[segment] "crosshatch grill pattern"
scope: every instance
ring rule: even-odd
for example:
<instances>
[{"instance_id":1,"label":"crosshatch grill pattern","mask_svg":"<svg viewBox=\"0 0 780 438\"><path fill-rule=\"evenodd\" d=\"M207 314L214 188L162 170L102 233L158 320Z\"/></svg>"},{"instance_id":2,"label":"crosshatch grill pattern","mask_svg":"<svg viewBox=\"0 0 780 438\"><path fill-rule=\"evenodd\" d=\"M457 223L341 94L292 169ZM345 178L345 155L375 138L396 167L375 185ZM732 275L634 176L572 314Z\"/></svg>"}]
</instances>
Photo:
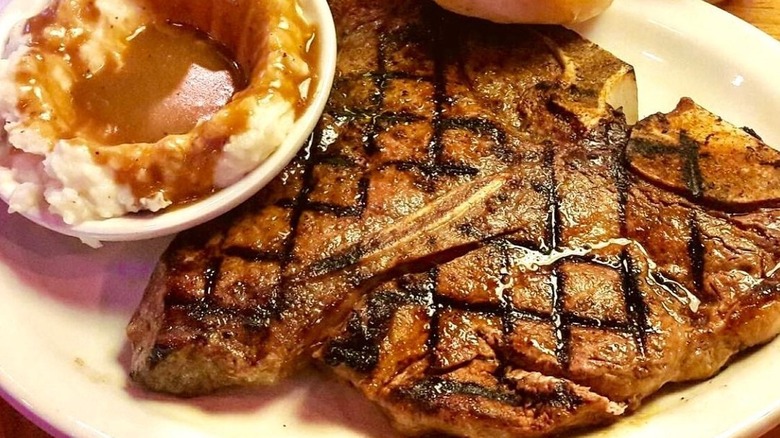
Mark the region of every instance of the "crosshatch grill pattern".
<instances>
[{"instance_id":1,"label":"crosshatch grill pattern","mask_svg":"<svg viewBox=\"0 0 780 438\"><path fill-rule=\"evenodd\" d=\"M240 237L227 236L222 254L215 255L206 271L203 297L191 305L191 316L207 315L216 290L245 287L250 279L222 279L223 266L228 258L239 264L262 264L266 270L277 271L275 290L284 291L285 274L296 259L313 258L295 253L297 239L322 239L318 232L318 221L338 225L365 218L371 178L382 178L382 174L412 174L413 188L422 193L426 202L451 186L436 186L448 179L458 181L480 175L478 166L448 160L445 151L445 136L463 133L466 140L477 138L491 142L494 150L507 148L507 134L491 120L475 117L446 117L443 108L448 101L444 83L442 54L434 49L437 28L411 25L389 33L379 33L374 71L352 72L337 79L334 94L354 92L354 88L363 88L359 100L341 101L338 96L332 97L322 125L314 133L302 153L280 178L273 182L270 188L289 195L277 197L271 205L260 196L261 202L243 207L251 213L259 209L266 215L285 220L286 226L275 225L267 240L242 241ZM264 320L266 325L283 307L283 299L271 299L257 307L238 309L233 316L251 322L250 327ZM401 136L402 141L407 140L403 128L411 124L427 126L428 135L411 145L419 150L394 150L393 136ZM409 86L425 95L428 89L430 97L419 103L402 99L386 100L388 91L403 95ZM410 44L419 52L411 58L432 58L433 62L409 62ZM379 216L399 214L395 212L379 212ZM288 190L279 190L278 184L284 184ZM340 132L333 132L332 126L339 126Z\"/></svg>"},{"instance_id":2,"label":"crosshatch grill pattern","mask_svg":"<svg viewBox=\"0 0 780 438\"><path fill-rule=\"evenodd\" d=\"M444 75L449 59L445 44L436 44L442 30L434 22L421 25L413 25L391 32L379 32L374 71L352 72L338 78L325 118L328 129L317 129L303 152L276 184L287 184L289 196L282 196L269 205L262 202L248 208L260 208L287 220L287 226L276 232L285 237L251 242L232 241L229 235L223 245L225 250L207 265L203 298L187 306L190 317L208 316L216 309L222 318L233 319L242 327L262 332L284 308L285 274L299 255L295 253L297 239L317 238L302 231L307 223L357 220L365 216L372 177L390 171L415 174L415 187L432 199L437 191L437 184L446 177L468 178L480 175L478 166L446 160L445 139L449 134L461 141L477 138L490 141L496 155L512 155L506 131L488 118L447 115L444 107L453 105L453 98L447 94ZM554 349L558 364L565 369L569 362L572 326L630 334L641 353L649 330L645 305L636 281L637 269L627 251L623 251L618 259L611 262L620 274L627 316L622 320L604 320L578 315L565 309L566 289L560 269L568 263L595 263L582 257L564 257L552 264L548 280L551 300L548 313L514 307L507 297L499 304L481 309L500 315L508 334L519 321L544 322L548 324L556 342ZM549 143L543 146L543 158L531 164L541 166L548 180L539 188L548 196L546 238L542 244L508 240L493 243L502 253L500 257L507 261L513 245L548 253L564 250L554 159L554 145ZM272 289L275 293L252 306L231 311L218 296L223 289L227 295L249 286L251 279L223 276L227 262L261 265L260 271L273 271L274 285L258 285ZM382 145L387 136L404 135L393 131L410 124L423 124L429 128L427 137L405 144L421 148L416 151L399 151ZM387 92L402 92L409 85L430 94L429 104L409 104L402 99L386 100ZM431 311L433 328L440 308L459 304L454 300L439 301L439 295L434 293ZM418 62L408 62L410 44L417 48L424 59ZM363 96L360 100L339 99L339 90L351 90L345 94ZM614 177L625 193L627 178L620 172ZM166 352L158 346L156 358L163 358ZM331 126L342 127L340 132L330 131ZM621 212L627 200L620 198ZM346 198L353 203L337 202ZM526 151L513 151L520 156ZM437 289L434 275L433 291ZM228 330L223 336L233 336Z\"/></svg>"},{"instance_id":3,"label":"crosshatch grill pattern","mask_svg":"<svg viewBox=\"0 0 780 438\"><path fill-rule=\"evenodd\" d=\"M284 308L285 273L300 255L295 254L296 240L316 238L318 221L338 224L361 218L366 211L371 176L392 170L408 173L416 172L421 178L418 188L432 193L436 181L443 176L474 176L479 171L474 167L442 160L441 135L448 130L463 129L474 131L490 123L464 119L450 120L442 117L443 95L440 70L419 73L419 66L400 65L390 62L393 55L388 53L391 47L397 52L408 49L406 41L421 34L430 36L431 29L405 28L394 35L379 34L375 71L354 72L337 80L334 93L356 87L368 88L365 98L352 102L340 102L333 97L324 120L296 160L264 192L281 193L270 199L260 196L243 207L249 216L258 215L275 221L273 229L260 231L264 238L242 241L241 228L222 242L223 250L214 253L208 263L190 267L193 274L203 271L195 283L202 283L194 297L190 291L174 290L165 299L171 307L168 317L171 326L188 319L201 335L208 336L210 327L229 320L241 329L223 331L222 337L233 337L235 331L246 330L261 340L264 330ZM380 137L392 133L393 129L411 123L423 123L429 125L431 133L421 156L391 157L386 160L376 160L377 155L393 151L382 151ZM385 100L386 91L401 82L431 89L433 106L392 108ZM162 361L176 346L166 344L164 337L152 351L152 364ZM257 295L258 300L248 300L252 305L236 308L230 295ZM232 273L248 266L251 278L236 278ZM340 133L329 130L334 125L341 127ZM311 229L309 235L302 231L308 224ZM251 216L248 222L263 222Z\"/></svg>"},{"instance_id":4,"label":"crosshatch grill pattern","mask_svg":"<svg viewBox=\"0 0 780 438\"><path fill-rule=\"evenodd\" d=\"M759 280L779 257L761 238L776 239L751 220L762 215L739 217L697 201L711 189L712 157L682 141L678 151L662 150L659 154L684 162L672 191L635 167L634 157L626 152L628 130L620 116L593 106L600 85L619 69L613 64L591 82L560 71L517 79L512 69L540 53L517 55L514 50L524 44L478 28L449 24L439 10L427 9L418 22L419 2L369 5L386 13L399 5L412 20L382 19L342 36L342 49L354 50L339 60L340 75L321 125L302 152L264 191L226 218L181 236L160 264L165 287L152 281L135 326L154 332L150 346L135 350L136 379L151 387L176 393L199 394L221 387L276 382L301 362L322 359L393 415L404 408L456 416L476 406L502 409L512 427L563 429L558 416L574 415L573 425L614 421L613 401L629 409L673 378L661 367L680 365L691 344L720 355L725 349L699 328L719 327L719 304L749 310L755 303L719 296L712 277L735 268ZM472 222L447 227L446 245L467 236L468 245L423 258L421 264L407 263L373 274L374 241L396 235L401 219L434 200L463 201L460 184L511 169L514 178L482 206L482 198L468 198L479 204ZM549 73L565 59L578 59L584 72L610 63L598 48L572 45L564 33L533 27L523 38L538 38L531 46L563 49L539 70ZM480 335L486 324L497 329L481 339L490 351L461 369L454 327ZM512 234L478 234L487 220L512 218ZM703 299L705 311L693 316L680 296L683 289ZM581 255L571 250L613 240L643 244L616 244ZM419 356L394 357L382 354L417 343ZM165 297L161 322L142 313L158 303L153 297ZM534 271L521 260L529 253L543 260ZM489 82L494 78L523 84L520 91ZM320 319L341 314L352 309L344 325ZM729 247L756 248L755 255L729 254ZM754 296L771 301L771 280ZM386 329L392 324L412 325L392 336ZM659 145L633 150L651 156ZM717 200L731 201L721 186ZM439 251L431 239L420 246ZM413 243L431 237L412 233ZM391 257L405 249L390 245ZM702 378L698 369L683 378ZM465 418L468 427L484 419ZM497 54L513 58L503 65ZM664 232L664 242L650 235Z\"/></svg>"},{"instance_id":5,"label":"crosshatch grill pattern","mask_svg":"<svg viewBox=\"0 0 780 438\"><path fill-rule=\"evenodd\" d=\"M512 336L519 322L541 323L546 326L555 340L553 355L562 369L569 366L572 327L608 331L631 336L640 354L644 355L647 336L655 331L648 322L648 309L638 285L638 278L642 273L628 250L623 248L616 256L601 257L592 255L561 255L551 264L534 267L532 271L522 271L514 276L535 275L538 271L545 276L544 284L548 289L549 303L545 312L534 306L523 307L515 304L512 270L517 268L513 261L519 252L532 251L548 256L556 252L565 253L567 249L560 242L562 233L558 199L555 190L549 190L557 185L551 159L547 159L544 164L550 179L548 187L549 193L546 239L541 245L510 238L491 239L485 243L497 265L475 269L484 275L478 280L483 284L495 285L498 300L471 299L467 296L461 301L441 293L439 285L440 270L449 268L447 264L429 271L423 281L412 275L397 280L389 292L385 286L372 294L392 294L397 297L390 301L394 311L405 305L414 304L424 306L430 319L427 347L430 352L436 349L440 336L439 314L443 311L456 310L499 318L505 338ZM571 265L590 265L612 270L617 274L624 308L616 318L597 318L566 307L567 291L564 270ZM369 372L378 362L378 345L382 339L377 336L363 340L349 339L356 335L365 337L362 330L354 327L360 312L370 314L381 313L386 321L370 321L368 325L385 326L394 315L388 308L387 300L373 300L369 298L365 308L358 309L348 333L332 340L324 353L325 361L333 367L343 363L360 372ZM383 312L377 312L370 306L382 301ZM626 185L621 172L615 184ZM533 290L525 290L520 293L535 294ZM369 355L362 354L367 349L374 353ZM557 399L551 394L549 400L553 402ZM623 230L626 219L621 218Z\"/></svg>"},{"instance_id":6,"label":"crosshatch grill pattern","mask_svg":"<svg viewBox=\"0 0 780 438\"><path fill-rule=\"evenodd\" d=\"M294 196L278 199L272 206L284 210L280 216L290 220L285 239L275 241L272 248L230 245L229 237L224 253L213 260L205 277L205 297L195 304L195 314L207 315L216 290L226 288L220 285L225 259L241 259L234 262L279 266L270 268L278 296L258 306L236 310L231 316L247 327L265 327L284 307L285 272L295 257L296 239L304 239L301 224L306 221L358 219L364 215L368 201L371 173L381 173L390 169L419 175L418 185L424 191L435 193L437 181L444 177L472 177L481 173L478 167L446 160L444 138L449 135L465 134L466 139L477 137L491 141L496 152L508 150L507 133L491 119L476 117L447 117L443 108L452 101L445 88L445 54L436 43L438 29L434 26L409 26L391 33L378 33L376 71L352 73L339 78L335 89L367 88L361 95L367 98L354 102L340 102L336 96L326 111L338 126L356 127L357 132L335 133L317 129L293 170L300 178L300 188ZM644 303L636 285L636 272L628 253L623 252L616 266L621 276L628 318L624 321L610 321L578 316L564 309L566 290L560 270L571 258L562 258L553 264L549 278L552 300L549 314L540 314L530 309L518 309L506 300L492 311L501 313L509 331L517 320L548 322L556 340L556 358L562 367L568 366L572 326L611 330L631 334L642 352L648 329ZM546 241L537 249L547 253L563 250L554 165L554 145L545 145L543 159L539 163L548 179L543 188L548 197ZM392 135L393 129L420 122L430 127L429 139L420 139L421 150L399 157L399 152L382 146L382 136ZM402 94L405 87L430 91L432 105L404 105L397 100L385 102L388 89ZM408 59L410 40L419 48L432 53L430 69L415 63L393 61ZM353 204L342 204L328 198L334 191L336 200L351 197ZM516 242L507 241L499 246L505 252ZM432 306L434 322L439 304ZM389 154L389 159L367 158ZM236 281L231 287L241 286L243 278ZM587 262L579 257L574 263ZM321 187L331 187L329 193ZM529 242L519 242L526 248Z\"/></svg>"},{"instance_id":7,"label":"crosshatch grill pattern","mask_svg":"<svg viewBox=\"0 0 780 438\"><path fill-rule=\"evenodd\" d=\"M599 260L594 257L572 256L561 257L550 266L545 283L549 288L549 312L541 312L537 309L517 307L513 302L511 284L502 285L503 295L498 302L473 304L445 297L438 292L438 268L429 272L423 286L413 287L397 287L393 294L400 297L392 302L398 307L411 303L425 304L430 320L429 325L428 350L435 350L439 337L439 313L447 308L496 316L501 320L505 336L511 336L519 320L546 324L555 340L554 351L557 362L564 369L569 366L573 327L612 331L630 336L640 354L644 355L647 336L652 332L648 320L647 308L638 285L639 268L626 249L610 260ZM448 130L466 130L479 135L487 134L499 149L506 148L507 132L488 119L459 117L449 118L442 112L443 104L449 100L443 81L442 55L435 56L431 75L411 75L405 72L389 71L385 61L387 48L395 35L381 34L378 53L378 72L348 77L342 81L359 81L368 77L378 91L370 101L378 114L372 118L365 132L365 153L372 154L382 150L376 143L378 129L385 126L423 121L432 125L432 133L425 152L419 160L397 159L382 164L404 170L416 169L432 180L443 174L477 175L479 168L456 165L442 161L442 139ZM594 264L600 267L608 266L617 272L625 306L622 318L602 319L581 315L566 308L567 289L562 271L567 264ZM500 271L506 273L510 271L513 248L518 247L534 250L546 255L567 249L562 243L562 225L555 168L555 146L551 143L544 146L544 158L538 162L549 180L539 189L546 192L548 199L545 241L534 243L504 238L488 242L501 262ZM434 90L432 117L408 112L387 112L382 110L383 97L392 80L408 80L431 85ZM344 362L359 372L369 372L379 359L373 354L366 355L365 349L378 354L378 338L357 340L348 337L334 339L325 355L325 361L334 366ZM618 164L614 177L615 192L620 193L620 237L626 237L625 213L629 178ZM365 108L350 108L334 115L346 121L369 115L372 111ZM614 161L623 163L620 152L625 144L617 144L612 152ZM365 330L358 329L353 321L351 337L365 337ZM426 32L419 29L407 29L399 35ZM500 281L511 282L507 273ZM401 281L408 285L414 282L408 279ZM393 314L384 314L389 319Z\"/></svg>"},{"instance_id":8,"label":"crosshatch grill pattern","mask_svg":"<svg viewBox=\"0 0 780 438\"><path fill-rule=\"evenodd\" d=\"M553 332L555 341L554 350L556 362L564 371L569 367L573 327L616 332L630 336L639 355L645 356L648 336L653 334L648 307L639 284L642 276L650 276L660 288L670 287L663 273L657 272L645 272L628 248L624 248L615 256L606 258L574 256L561 257L549 266L550 311L545 313L532 308L526 309L515 306L511 297L512 289L511 284L503 286L503 295L498 303L473 305L442 297L438 292L438 270L431 271L428 280L431 295L420 302L427 303L430 319L428 349L434 351L438 340L439 312L446 308L499 316L505 336L511 336L519 320L543 323ZM563 271L567 265L583 263L608 266L618 274L624 307L622 317L607 319L581 315L566 308L567 292ZM568 249L562 242L563 227L560 212L554 146L547 144L544 151L545 155L542 165L549 179L544 188L549 196L546 241L539 245L531 245L526 241L515 241L504 239L489 244L498 249L505 265L500 268L503 272L509 269L512 247L531 249L547 255ZM620 234L614 238L632 238L626 223L626 211L628 207L632 176L626 173L626 160L623 154L625 143L613 145L613 183L618 197L618 217ZM696 210L692 209L689 214L687 246L693 285L690 289L699 297L703 297L704 260L705 256ZM434 133L443 128L473 129L478 132L490 132L498 145L505 143L506 134L501 128L480 119L433 119ZM698 152L695 143L682 139L687 147L675 152L665 150L658 153L678 153L686 160L683 177L694 196L698 197L702 189L701 173L698 168ZM343 362L359 371L371 371L358 352L348 353L352 341L337 338L325 354L327 363L335 366ZM436 139L441 139L441 135L434 134L428 153L433 162L441 156ZM435 104L438 109L448 97L437 88ZM419 167L419 163L399 162L395 163L401 168ZM379 76L378 86L385 84L386 76ZM395 303L401 307L407 301L401 300ZM436 64L434 70L439 73L442 69ZM368 358L369 364L379 360ZM405 114L405 120L413 120ZM424 77L416 80L428 80Z\"/></svg>"}]
</instances>

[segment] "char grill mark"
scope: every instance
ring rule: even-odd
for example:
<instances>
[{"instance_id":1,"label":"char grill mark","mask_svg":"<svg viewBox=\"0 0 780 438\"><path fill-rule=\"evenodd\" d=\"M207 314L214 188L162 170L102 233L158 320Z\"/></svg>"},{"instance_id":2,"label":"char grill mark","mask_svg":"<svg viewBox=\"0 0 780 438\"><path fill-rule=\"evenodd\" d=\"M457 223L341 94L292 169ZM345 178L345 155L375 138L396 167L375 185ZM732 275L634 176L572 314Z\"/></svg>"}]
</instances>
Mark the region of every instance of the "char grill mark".
<instances>
[{"instance_id":1,"label":"char grill mark","mask_svg":"<svg viewBox=\"0 0 780 438\"><path fill-rule=\"evenodd\" d=\"M581 398L561 384L555 386L553 391L545 393L525 392L520 389L511 389L507 387L488 388L482 385L470 382L460 382L432 376L415 383L413 386L401 388L394 391L391 396L403 400L407 399L414 402L426 411L435 412L443 407L446 402L443 398L460 395L486 399L511 406L532 409L536 410L548 406L569 410L576 409L582 402Z\"/></svg>"},{"instance_id":2,"label":"char grill mark","mask_svg":"<svg viewBox=\"0 0 780 438\"><path fill-rule=\"evenodd\" d=\"M376 109L381 109L385 101L385 96L387 83L390 78L388 77L385 64L385 52L387 48L387 36L381 33L378 38L377 53L377 72L371 76L377 91L372 97L371 103ZM376 143L376 139L378 132L378 119L373 119L368 125L365 135L367 140L364 144L366 153L370 156L376 153L379 149ZM392 114L387 116L392 118Z\"/></svg>"},{"instance_id":3,"label":"char grill mark","mask_svg":"<svg viewBox=\"0 0 780 438\"><path fill-rule=\"evenodd\" d=\"M685 160L685 164L683 174L684 181L693 199L698 200L702 197L704 188L699 161L699 147L698 143L689 137L685 131L680 132L681 153Z\"/></svg>"},{"instance_id":4,"label":"char grill mark","mask_svg":"<svg viewBox=\"0 0 780 438\"><path fill-rule=\"evenodd\" d=\"M566 292L562 275L559 270L561 265L560 260L552 265L552 272L549 282L552 292L553 301L551 319L556 342L555 349L556 358L561 368L566 369L569 365L569 357L571 337L571 329L563 317L565 296ZM546 253L550 254L561 249L561 241L563 229L560 208L560 200L558 194L558 183L556 179L555 162L555 145L551 142L547 142L545 146L543 165L548 176L548 180L546 189L548 193L548 217L546 235L548 236L546 244Z\"/></svg>"},{"instance_id":5,"label":"char grill mark","mask_svg":"<svg viewBox=\"0 0 780 438\"><path fill-rule=\"evenodd\" d=\"M705 250L702 239L701 231L696 212L692 210L688 223L690 234L687 248L689 258L691 263L692 283L694 288L693 292L701 299L707 301L708 298L715 298L705 296L704 286L705 268Z\"/></svg>"},{"instance_id":6,"label":"char grill mark","mask_svg":"<svg viewBox=\"0 0 780 438\"><path fill-rule=\"evenodd\" d=\"M681 177L688 195L695 200L701 200L704 189L704 183L699 165L699 147L698 143L689 137L685 131L680 132L680 143L681 147L673 147L662 144L641 139L632 140L632 146L634 153L647 157L665 155L677 157L681 162Z\"/></svg>"},{"instance_id":7,"label":"char grill mark","mask_svg":"<svg viewBox=\"0 0 780 438\"><path fill-rule=\"evenodd\" d=\"M648 309L638 285L638 277L640 273L630 255L628 251L624 250L621 253L621 270L622 284L628 317L634 341L642 357L646 354L646 347L647 337L649 329L648 324Z\"/></svg>"},{"instance_id":8,"label":"char grill mark","mask_svg":"<svg viewBox=\"0 0 780 438\"><path fill-rule=\"evenodd\" d=\"M359 179L358 184L358 191L359 193L354 206L343 206L320 202L308 202L308 209L316 212L329 214L338 217L361 217L367 205L367 200L369 184L368 178L364 176Z\"/></svg>"},{"instance_id":9,"label":"char grill mark","mask_svg":"<svg viewBox=\"0 0 780 438\"><path fill-rule=\"evenodd\" d=\"M310 211L341 217L360 217L366 208L368 192L368 178L364 175L358 181L357 196L353 205L347 206L324 202L311 201L311 194L316 186L315 172L318 165L329 166L354 170L358 167L350 158L330 155L320 152L325 149L324 144L326 140L323 136L322 130L318 128L313 133L302 153L304 167L302 179L304 185L294 198L280 199L276 204L290 210L290 227L291 231L282 244L282 249L278 252L260 251L244 246L227 246L224 250L224 255L239 258L249 263L258 262L276 262L283 273L294 258L294 250L297 244L299 224L302 216L305 212ZM279 296L272 300L265 306L256 306L245 318L252 323L247 326L266 327L279 316L286 306L286 300L282 291L287 290L286 278L283 274L273 288L279 291ZM207 283L207 295L214 289L216 280L214 269L210 268L203 273ZM215 259L214 265L221 265L221 259ZM214 313L208 307L202 314ZM327 268L333 269L334 265Z\"/></svg>"},{"instance_id":10,"label":"char grill mark","mask_svg":"<svg viewBox=\"0 0 780 438\"><path fill-rule=\"evenodd\" d=\"M500 266L497 291L500 292L500 302L498 312L502 326L502 337L505 341L514 331L516 326L516 321L523 319L527 319L539 321L543 320L544 316L536 313L535 310L522 312L514 306L512 300L512 292L513 280L510 271L512 261L508 253L508 248L515 243L507 239L497 240L497 245L500 250Z\"/></svg>"},{"instance_id":11,"label":"char grill mark","mask_svg":"<svg viewBox=\"0 0 780 438\"><path fill-rule=\"evenodd\" d=\"M481 136L486 134L494 142L496 150L502 150L506 148L507 144L507 135L505 131L495 123L489 120L476 118L455 117L442 120L443 130L454 129L464 129L470 131L475 134Z\"/></svg>"},{"instance_id":12,"label":"char grill mark","mask_svg":"<svg viewBox=\"0 0 780 438\"><path fill-rule=\"evenodd\" d=\"M430 303L426 312L429 318L428 327L428 336L426 342L426 347L428 354L439 346L439 333L438 329L439 325L440 313L443 307L443 303L439 299L437 292L438 269L432 269L428 275L428 281L430 292Z\"/></svg>"},{"instance_id":13,"label":"char grill mark","mask_svg":"<svg viewBox=\"0 0 780 438\"><path fill-rule=\"evenodd\" d=\"M444 113L444 107L448 100L444 68L450 56L440 43L443 31L439 14L428 10L425 14L426 24L408 25L398 30L383 29L379 31L376 58L377 71L347 75L340 79L338 83L346 84L357 79L370 78L376 88L368 100L369 106L329 107L329 112L342 121L361 119L370 119L364 134L366 153L371 156L381 152L376 140L379 133L389 127L417 122L428 122L432 131L424 159L388 160L381 162L379 169L392 166L404 171L416 169L429 180L434 181L440 176L475 176L480 172L476 167L447 162L443 157L444 146L442 140L445 132L455 130L467 130L479 135L487 134L495 143L497 149L505 148L506 132L490 120L474 117L447 117ZM408 112L388 110L385 106L389 84L395 80L407 80L431 85L433 90L431 101L433 108L428 117ZM395 71L388 68L388 47L403 47L407 40L423 46L433 64L431 74L417 74L401 71Z\"/></svg>"},{"instance_id":14,"label":"char grill mark","mask_svg":"<svg viewBox=\"0 0 780 438\"><path fill-rule=\"evenodd\" d=\"M444 59L445 55L444 51L433 51L432 55L433 65L433 84L434 110L431 125L433 129L433 134L428 149L428 158L431 162L436 163L440 161L442 157L443 149L442 138L444 133L445 125L443 118L444 101L446 97L447 93L444 72ZM441 26L435 32L433 44L442 41L441 32ZM442 47L439 43L437 46Z\"/></svg>"},{"instance_id":15,"label":"char grill mark","mask_svg":"<svg viewBox=\"0 0 780 438\"><path fill-rule=\"evenodd\" d=\"M646 355L646 346L648 334L652 331L649 325L648 316L648 307L638 286L638 278L641 273L636 267L629 251L624 248L620 253L619 265L622 289L624 296L625 308L631 333L641 357ZM627 159L625 153L625 149L629 140L623 131L611 122L606 126L606 136L612 144L619 145L613 149L612 175L617 193L619 231L622 238L630 238L627 226L626 211L628 207L628 198L632 185L630 177L626 171Z\"/></svg>"}]
</instances>

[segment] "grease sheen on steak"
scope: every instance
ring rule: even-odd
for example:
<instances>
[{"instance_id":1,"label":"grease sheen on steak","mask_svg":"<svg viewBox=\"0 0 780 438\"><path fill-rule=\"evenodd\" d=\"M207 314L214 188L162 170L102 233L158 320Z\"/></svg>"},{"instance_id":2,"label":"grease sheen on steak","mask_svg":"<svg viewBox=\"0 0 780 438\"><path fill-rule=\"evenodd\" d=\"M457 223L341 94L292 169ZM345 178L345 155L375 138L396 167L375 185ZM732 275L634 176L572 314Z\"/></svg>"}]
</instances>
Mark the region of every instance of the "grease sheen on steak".
<instances>
[{"instance_id":1,"label":"grease sheen on steak","mask_svg":"<svg viewBox=\"0 0 780 438\"><path fill-rule=\"evenodd\" d=\"M780 258L777 188L779 154L745 132L733 128L685 99L673 114L652 116L629 131L622 116L607 105L609 89L633 74L629 66L562 28L500 26L452 16L425 2L331 0L340 38L338 77L325 115L309 146L265 190L231 214L177 237L161 260L128 331L134 349L132 377L152 389L190 395L226 387L274 383L315 359L332 368L383 408L401 431L412 434L443 432L463 436L538 436L611 421L667 382L709 377L735 352L768 339L778 331L775 268Z\"/></svg>"},{"instance_id":2,"label":"grease sheen on steak","mask_svg":"<svg viewBox=\"0 0 780 438\"><path fill-rule=\"evenodd\" d=\"M777 199L751 193L745 184L752 175L762 175L771 184L780 183L780 154L745 132L726 123L684 98L670 115L655 114L633 127L630 140L620 136L622 126L611 124L579 142L557 144L543 166L552 180L548 203L537 219L546 226L546 240L535 244L515 235L492 236L479 247L419 273L396 276L367 293L344 322L322 345L316 356L381 406L401 431L413 435L439 431L461 436L543 436L574 427L610 422L666 383L708 378L722 368L735 352L768 341L780 331L777 271L780 258L780 211ZM705 180L709 166L725 166L729 161L744 166ZM745 197L761 198L761 207L745 207ZM675 160L687 163L675 167L668 163Z\"/></svg>"}]
</instances>

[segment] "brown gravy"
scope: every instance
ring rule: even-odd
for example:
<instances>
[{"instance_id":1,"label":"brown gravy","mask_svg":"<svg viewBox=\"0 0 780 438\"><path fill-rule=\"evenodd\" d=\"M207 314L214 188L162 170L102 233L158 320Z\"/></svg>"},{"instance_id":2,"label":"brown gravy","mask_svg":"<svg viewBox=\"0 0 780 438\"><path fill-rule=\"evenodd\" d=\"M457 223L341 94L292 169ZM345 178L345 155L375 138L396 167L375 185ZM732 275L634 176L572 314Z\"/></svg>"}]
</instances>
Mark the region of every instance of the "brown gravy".
<instances>
[{"instance_id":1,"label":"brown gravy","mask_svg":"<svg viewBox=\"0 0 780 438\"><path fill-rule=\"evenodd\" d=\"M183 134L191 130L199 121L207 119L225 105L237 91L245 87L246 80L238 64L228 56L226 50L206 34L190 27L167 24L150 24L139 28L131 38L122 58L122 65L109 65L94 74L87 72L76 81L72 90L72 100L75 113L74 132L83 137L108 145L155 142L170 134Z\"/></svg>"},{"instance_id":2,"label":"brown gravy","mask_svg":"<svg viewBox=\"0 0 780 438\"><path fill-rule=\"evenodd\" d=\"M40 14L28 20L25 30L30 37L31 52L21 59L15 75L19 93L18 110L29 120L29 124L53 145L58 139L73 140L88 147L95 162L112 170L117 183L131 187L135 199L151 198L161 194L176 207L215 192L214 173L224 147L232 135L245 132L256 104L272 94L294 104L297 117L305 110L317 84L316 63L319 42L314 29L294 10L279 11L284 19L277 23L265 7L248 7L249 3L232 0L209 0L202 3L191 0L138 0L145 11L132 24L108 31L94 0L70 0L54 3ZM102 68L91 67L97 59L88 59L82 50L99 26L118 40L107 40L109 53ZM284 48L284 38L270 40L272 33L291 27L303 39L294 47ZM222 10L215 17L202 13L201 7L219 5ZM308 64L309 70L306 75L291 67L298 58ZM65 72L72 85L67 88L53 71ZM307 94L300 91L304 81L311 81ZM165 139L167 134L188 134L192 136ZM275 62L268 60L271 53L282 57ZM193 129L203 119L212 120Z\"/></svg>"}]
</instances>

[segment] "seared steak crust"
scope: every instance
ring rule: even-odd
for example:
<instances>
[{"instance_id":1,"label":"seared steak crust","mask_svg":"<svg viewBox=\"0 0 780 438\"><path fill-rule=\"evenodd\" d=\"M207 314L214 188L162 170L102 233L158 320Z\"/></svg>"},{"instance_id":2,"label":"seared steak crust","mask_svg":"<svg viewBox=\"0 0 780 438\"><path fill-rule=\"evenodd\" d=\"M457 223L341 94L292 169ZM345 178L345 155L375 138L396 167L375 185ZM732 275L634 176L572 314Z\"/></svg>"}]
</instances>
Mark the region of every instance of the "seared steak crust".
<instances>
[{"instance_id":1,"label":"seared steak crust","mask_svg":"<svg viewBox=\"0 0 780 438\"><path fill-rule=\"evenodd\" d=\"M779 331L776 270L780 261L780 155L746 131L738 130L684 98L673 113L652 115L629 130L623 115L609 107L605 89L633 74L629 66L561 28L500 26L453 16L425 2L331 0L340 38L339 74L322 123L300 155L261 193L231 214L177 237L161 260L128 331L134 350L132 377L152 389L191 396L226 387L273 383L316 358L381 406L400 430L408 434L445 433L464 436L540 436L612 421L667 382L706 378L719 370L735 352L770 339Z\"/></svg>"},{"instance_id":2,"label":"seared steak crust","mask_svg":"<svg viewBox=\"0 0 780 438\"><path fill-rule=\"evenodd\" d=\"M560 143L550 150L551 157L540 164L553 181L547 206L539 210L539 220L546 225L546 240L536 244L510 235L488 239L483 245L419 274L402 275L368 292L336 331L324 342L316 356L382 406L400 430L413 435L439 431L466 436L542 436L577 427L614 421L616 414L636 408L643 399L666 383L706 378L719 371L735 352L771 339L780 329L777 279L775 275L780 259L779 211L776 207L745 209L745 197L761 197L762 206L779 200L745 192L744 179L756 174L780 183L779 153L685 99L671 115L656 114L634 126L630 141L621 135L623 127L613 122L579 143ZM723 172L711 180L702 179L707 167L728 162L745 163L740 171ZM672 169L649 162L676 159L698 162ZM666 172L662 185L637 167L647 166L646 172ZM667 185L682 180L677 194L667 190ZM719 194L722 198L710 206L707 193Z\"/></svg>"},{"instance_id":3,"label":"seared steak crust","mask_svg":"<svg viewBox=\"0 0 780 438\"><path fill-rule=\"evenodd\" d=\"M178 393L200 393L226 386L272 382L293 372L300 361L306 361L308 343L322 334L311 325L325 316L338 321L339 312L328 308L347 308L351 292L296 291L305 278L354 263L362 254L345 251L391 225L412 230L398 222L465 184L502 172L529 175L521 181L526 188L511 195L524 207L512 213L530 226L524 230L527 240L535 239L545 231L536 208L544 208L548 178L537 164L548 158L551 144L583 135L608 111L603 94L610 81L634 75L630 67L573 33L560 28L496 27L445 13L433 5L417 1L359 2L343 0L331 2L340 32L338 74L328 107L317 132L302 152L268 187L234 213L178 237L163 257L129 332L135 350L133 376L153 388ZM521 217L526 210L530 223ZM472 243L482 238L473 234ZM303 308L311 315L299 315Z\"/></svg>"}]
</instances>

